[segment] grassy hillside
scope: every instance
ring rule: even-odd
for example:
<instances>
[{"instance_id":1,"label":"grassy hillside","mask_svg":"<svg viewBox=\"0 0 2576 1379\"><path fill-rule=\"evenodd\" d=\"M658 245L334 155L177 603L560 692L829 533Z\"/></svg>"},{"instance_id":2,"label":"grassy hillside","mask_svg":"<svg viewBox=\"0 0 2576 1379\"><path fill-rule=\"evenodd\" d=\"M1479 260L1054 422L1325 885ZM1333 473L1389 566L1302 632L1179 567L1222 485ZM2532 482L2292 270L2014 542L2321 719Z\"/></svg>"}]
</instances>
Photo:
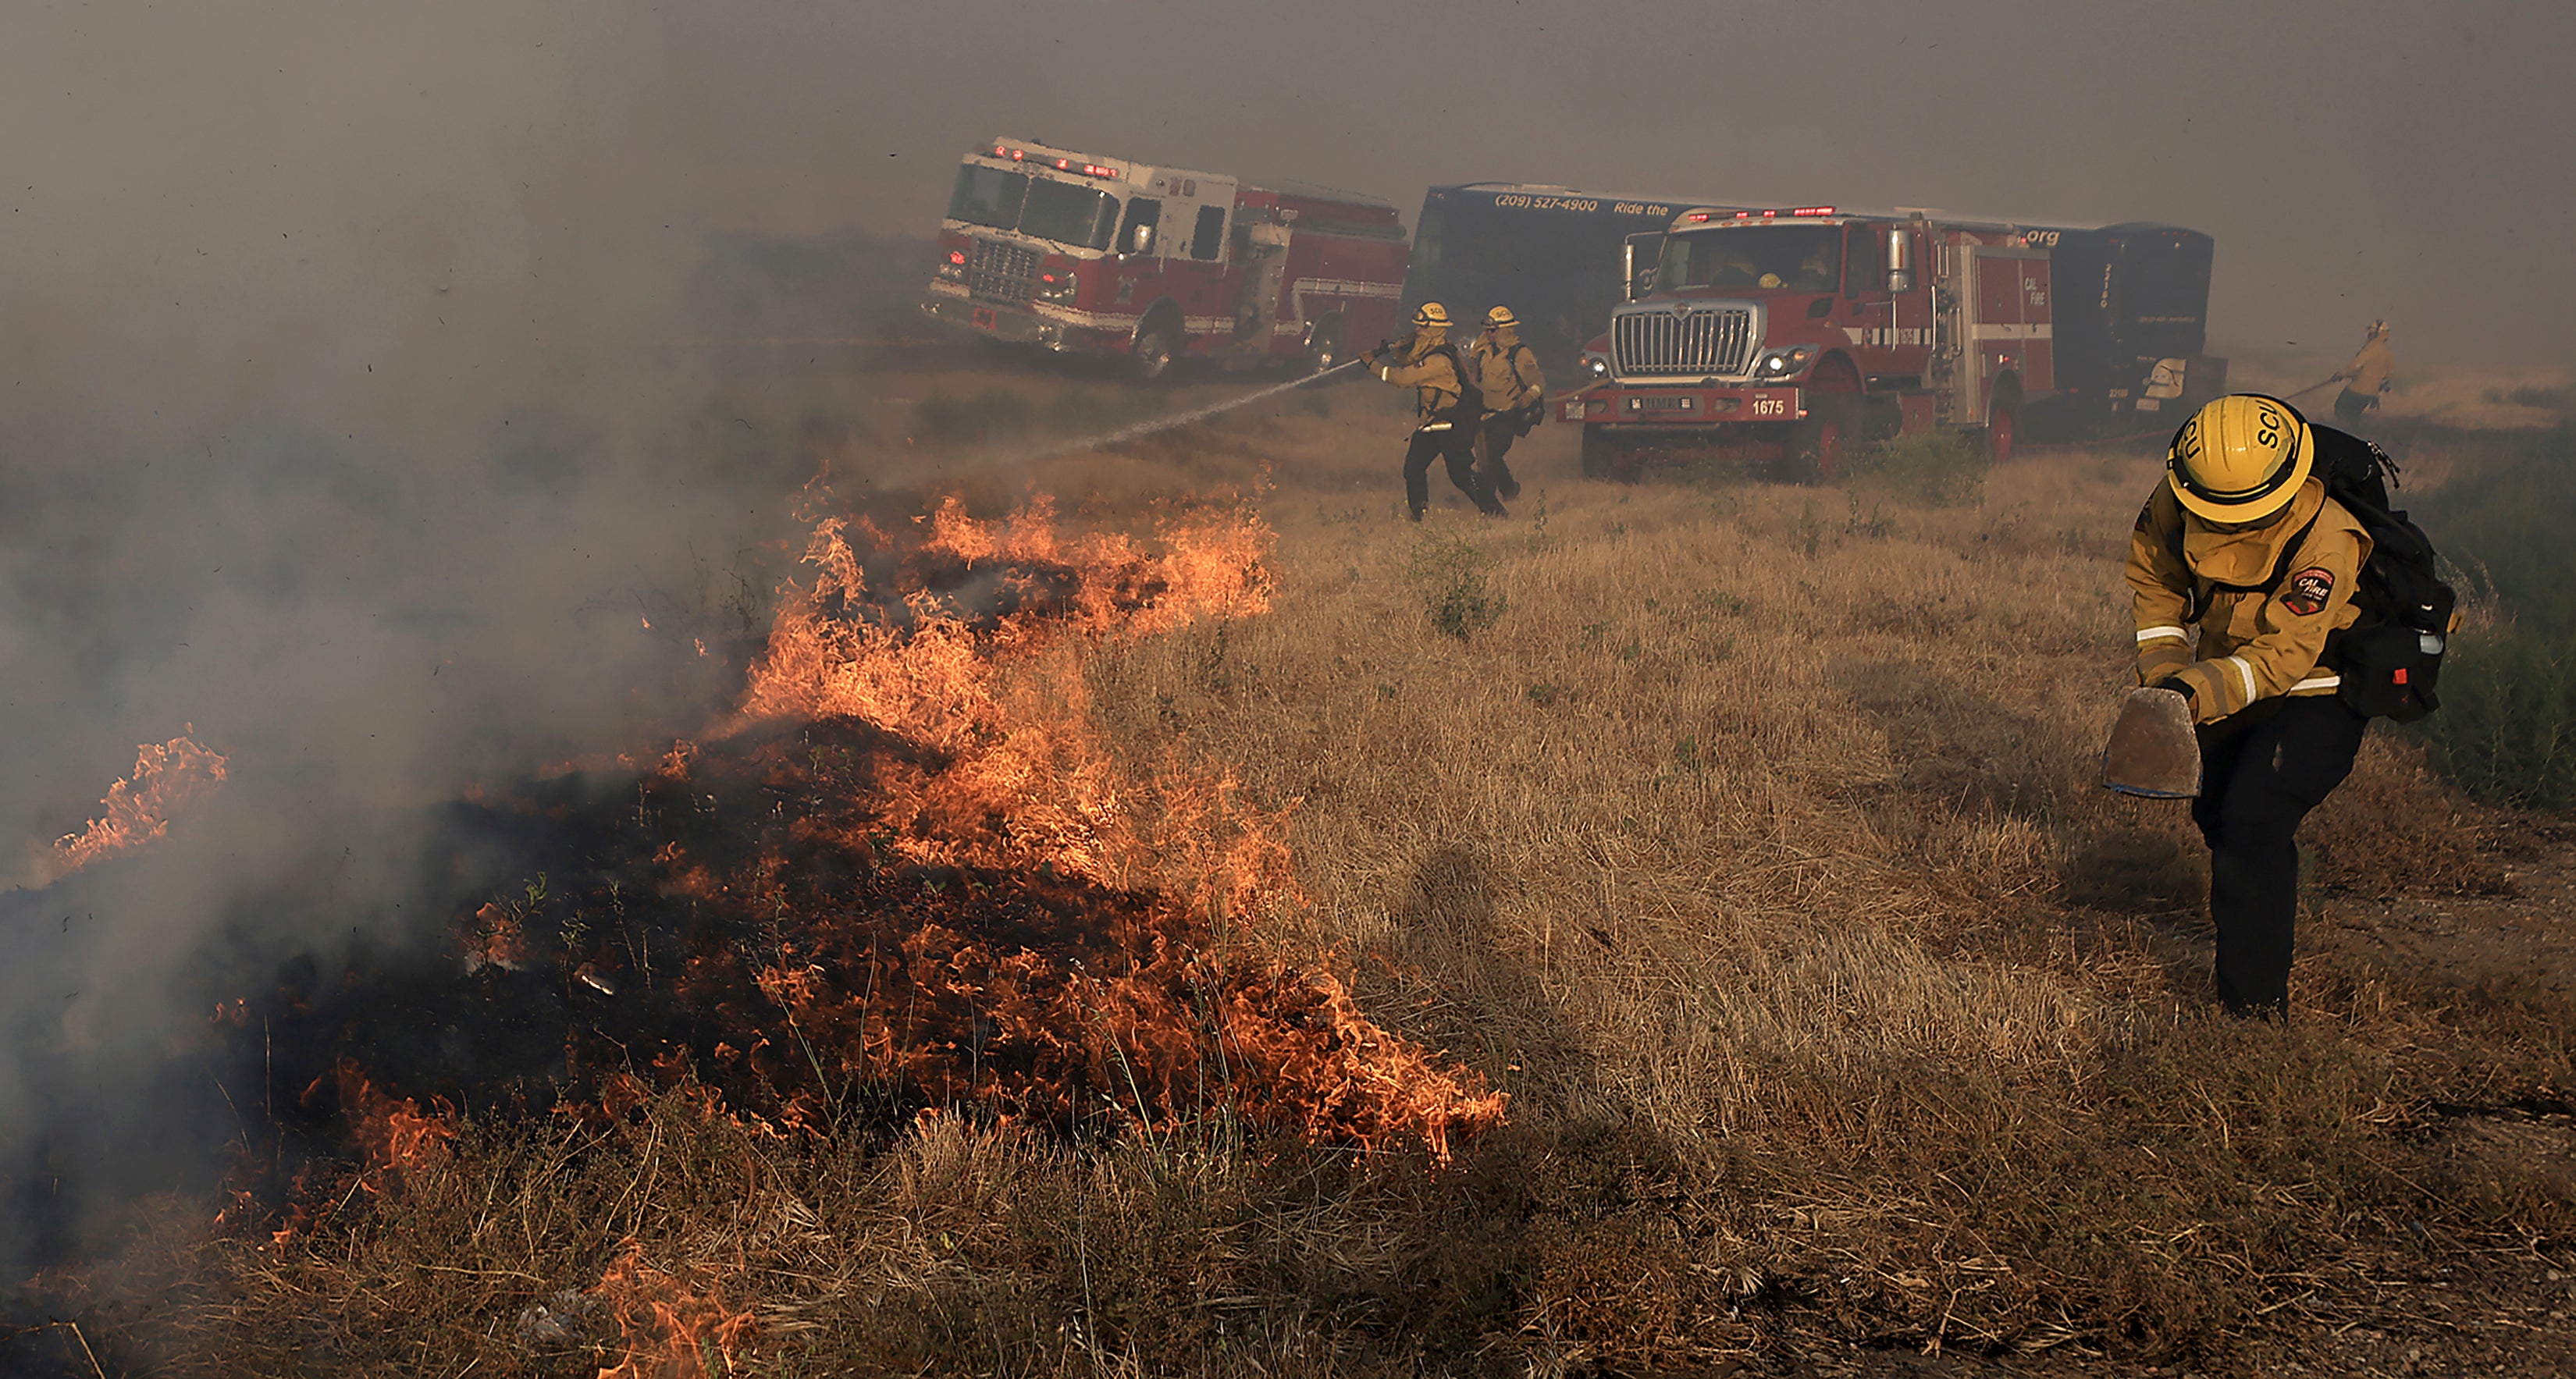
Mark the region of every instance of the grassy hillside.
<instances>
[{"instance_id":1,"label":"grassy hillside","mask_svg":"<svg viewBox=\"0 0 2576 1379\"><path fill-rule=\"evenodd\" d=\"M1262 942L1341 955L1363 1008L1510 1092L1510 1122L1442 1166L1252 1135L1213 1096L1197 1118L1087 1144L961 1112L814 1141L771 1138L674 1096L607 1130L488 1121L289 1243L208 1234L198 1203L161 1203L113 1261L44 1281L48 1299L127 1359L243 1373L621 1373L1359 1375L1816 1371L1899 1348L2269 1373L2401 1333L2433 1284L2500 1296L2569 1263L2576 1176L2565 1120L2576 1012L2564 947L2427 956L2386 942L2374 916L2506 891L2529 827L2446 790L2415 742L2374 731L2355 779L2312 822L2313 889L2287 1027L2236 1025L2210 1013L2202 853L2180 809L2098 790L2098 749L2130 674L2118 563L2152 458L2049 452L1986 476L1922 454L1846 491L1804 491L1728 474L1661 474L1634 488L1577 482L1569 432L1546 427L1514 458L1528 488L1509 521L1482 521L1449 494L1419 529L1401 520L1399 400L1382 388L1329 388L1117 451L1024 462L1076 386L1038 375L909 379L910 401L840 430L797 425L804 399L746 399L781 435L828 436L845 495L887 515L954 491L985 512L1049 491L1080 520L1124 527L1211 491L1252 494L1277 534L1272 611L1107 648L1085 670L1091 714L1124 761L1219 763L1254 804L1287 811L1296 879L1312 903ZM999 389L1031 400L1011 425L965 425L957 403ZM2524 505L2457 486L2445 514ZM2520 1105L2539 1142L2479 1129ZM140 1290L180 1299L146 1314L108 1301Z\"/></svg>"}]
</instances>

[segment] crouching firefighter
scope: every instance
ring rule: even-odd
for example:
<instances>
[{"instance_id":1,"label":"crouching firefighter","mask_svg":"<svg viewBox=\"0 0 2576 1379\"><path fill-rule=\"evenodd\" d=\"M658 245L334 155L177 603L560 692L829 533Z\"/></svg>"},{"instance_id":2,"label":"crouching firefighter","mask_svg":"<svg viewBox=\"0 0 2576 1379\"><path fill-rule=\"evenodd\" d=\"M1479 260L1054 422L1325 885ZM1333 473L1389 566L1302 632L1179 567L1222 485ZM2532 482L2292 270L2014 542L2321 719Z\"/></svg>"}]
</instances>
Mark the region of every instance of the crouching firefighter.
<instances>
[{"instance_id":1,"label":"crouching firefighter","mask_svg":"<svg viewBox=\"0 0 2576 1379\"><path fill-rule=\"evenodd\" d=\"M2370 716L2420 717L2432 707L2431 687L2452 613L2451 591L2434 578L2432 547L2403 514L2388 511L2385 455L2354 436L2310 424L2284 401L2234 394L2209 403L2177 431L2168 450L2167 474L2136 519L2126 576L2134 598L2139 683L2185 695L2200 750L2200 785L2191 813L2210 850L2210 914L2216 930L2216 993L2231 1014L2271 1016L2285 1012L2298 898L2297 828L2351 771Z\"/></svg>"},{"instance_id":2,"label":"crouching firefighter","mask_svg":"<svg viewBox=\"0 0 2576 1379\"><path fill-rule=\"evenodd\" d=\"M1451 482L1489 516L1508 516L1489 483L1474 467L1474 432L1482 413L1480 396L1465 364L1447 337L1449 318L1443 305L1432 301L1416 311L1413 335L1391 345L1381 344L1369 357L1379 377L1390 384L1417 389L1417 422L1405 457L1404 472L1411 520L1420 522L1429 503L1427 471L1435 455L1444 460Z\"/></svg>"},{"instance_id":3,"label":"crouching firefighter","mask_svg":"<svg viewBox=\"0 0 2576 1379\"><path fill-rule=\"evenodd\" d=\"M1502 500L1518 498L1521 487L1505 462L1509 449L1544 417L1544 377L1534 353L1519 339L1517 317L1508 307L1496 306L1487 313L1484 329L1470 354L1469 365L1483 398L1479 432L1483 472Z\"/></svg>"}]
</instances>

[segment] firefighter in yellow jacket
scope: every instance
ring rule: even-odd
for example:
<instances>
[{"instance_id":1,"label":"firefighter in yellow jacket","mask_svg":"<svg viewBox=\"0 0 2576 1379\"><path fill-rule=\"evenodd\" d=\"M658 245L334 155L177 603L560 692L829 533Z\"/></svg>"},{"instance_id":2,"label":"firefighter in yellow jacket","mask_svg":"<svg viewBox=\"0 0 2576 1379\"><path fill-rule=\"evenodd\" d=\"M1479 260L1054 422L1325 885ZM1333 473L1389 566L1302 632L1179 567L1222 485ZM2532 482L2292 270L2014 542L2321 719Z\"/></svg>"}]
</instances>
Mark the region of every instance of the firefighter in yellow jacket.
<instances>
[{"instance_id":1,"label":"firefighter in yellow jacket","mask_svg":"<svg viewBox=\"0 0 2576 1379\"><path fill-rule=\"evenodd\" d=\"M2297 903L2296 831L2303 817L2349 774L2368 721L2336 696L2340 679L2329 657L2330 637L2354 623L2353 591L2372 541L2314 473L2316 438L2297 410L2271 397L2233 394L2206 405L2174 435L2163 481L2137 517L2127 571L2134 602L2139 682L2187 695L2201 741L2203 780L2192 815L2211 851L2210 913L2216 929L2217 995L2234 1014L2274 1014L2285 1010Z\"/></svg>"},{"instance_id":2,"label":"firefighter in yellow jacket","mask_svg":"<svg viewBox=\"0 0 2576 1379\"><path fill-rule=\"evenodd\" d=\"M2382 396L2389 391L2393 362L2390 325L2384 319L2373 322L2367 329L2364 343L2353 359L2329 381L2345 381L2346 385L2334 402L2334 414L2339 425L2347 429L2357 427L2367 412L2379 409Z\"/></svg>"},{"instance_id":3,"label":"firefighter in yellow jacket","mask_svg":"<svg viewBox=\"0 0 2576 1379\"><path fill-rule=\"evenodd\" d=\"M1435 455L1445 461L1450 480L1488 516L1508 515L1491 486L1474 468L1474 430L1480 418L1462 406L1468 367L1448 339L1449 317L1443 305L1432 301L1416 311L1413 334L1395 345L1382 345L1369 356L1379 378L1394 385L1417 390L1417 424L1408 447L1404 467L1410 518L1419 523L1428 505L1428 468Z\"/></svg>"},{"instance_id":4,"label":"firefighter in yellow jacket","mask_svg":"<svg viewBox=\"0 0 2576 1379\"><path fill-rule=\"evenodd\" d=\"M1467 359L1471 376L1481 392L1483 411L1479 429L1482 471L1502 500L1518 498L1520 487L1504 458L1516 440L1537 423L1544 394L1544 375L1534 354L1519 338L1517 316L1506 306L1496 306L1487 313L1484 329Z\"/></svg>"}]
</instances>

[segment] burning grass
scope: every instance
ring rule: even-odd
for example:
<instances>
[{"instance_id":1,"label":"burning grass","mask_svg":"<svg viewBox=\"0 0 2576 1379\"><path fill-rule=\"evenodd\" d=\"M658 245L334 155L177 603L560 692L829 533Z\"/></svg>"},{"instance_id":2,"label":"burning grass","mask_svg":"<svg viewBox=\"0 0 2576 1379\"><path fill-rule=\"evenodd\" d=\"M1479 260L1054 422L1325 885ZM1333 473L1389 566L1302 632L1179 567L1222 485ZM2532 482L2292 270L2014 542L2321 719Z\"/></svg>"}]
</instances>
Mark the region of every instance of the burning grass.
<instances>
[{"instance_id":1,"label":"burning grass","mask_svg":"<svg viewBox=\"0 0 2576 1379\"><path fill-rule=\"evenodd\" d=\"M1081 665L1099 646L1265 609L1264 529L1241 514L1171 522L1150 550L1122 536L1063 537L1043 505L988 526L949 503L906 539L835 519L821 522L736 715L634 779L560 775L459 810L451 828L503 843L524 881L461 918L452 944L283 974L256 1027L237 1006L221 1023L247 1060L255 1034L270 1084L307 1082L291 1120L324 1145L341 1126L363 1188L442 1156L453 1123L423 1107L516 1106L611 1124L666 1090L686 1089L758 1133L804 1142L899 1124L921 1109L952 1108L1081 1137L1170 1127L1212 1116L1370 1152L1417 1149L1438 1160L1500 1119L1505 1097L1359 1010L1341 975L1292 929L1301 909L1277 815L1245 806L1223 772L1171 760L1141 776L1110 757L1089 719ZM290 1212L280 1242L311 1228L342 1180L284 1147L247 1175L236 1218L273 1199Z\"/></svg>"}]
</instances>

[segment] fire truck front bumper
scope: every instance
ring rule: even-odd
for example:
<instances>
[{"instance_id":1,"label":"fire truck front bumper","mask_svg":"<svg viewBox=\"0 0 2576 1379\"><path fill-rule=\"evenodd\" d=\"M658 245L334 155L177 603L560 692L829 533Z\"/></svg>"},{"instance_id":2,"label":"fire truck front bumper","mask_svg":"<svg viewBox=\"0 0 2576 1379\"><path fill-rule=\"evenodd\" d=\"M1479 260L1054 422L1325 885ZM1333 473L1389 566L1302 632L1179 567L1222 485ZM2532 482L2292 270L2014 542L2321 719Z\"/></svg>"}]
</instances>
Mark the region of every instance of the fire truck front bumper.
<instances>
[{"instance_id":1,"label":"fire truck front bumper","mask_svg":"<svg viewBox=\"0 0 2576 1379\"><path fill-rule=\"evenodd\" d=\"M1808 415L1801 388L1792 387L1728 385L1709 383L1636 385L1605 381L1557 399L1558 420L1642 433L1686 430L1741 424L1791 422Z\"/></svg>"},{"instance_id":2,"label":"fire truck front bumper","mask_svg":"<svg viewBox=\"0 0 2576 1379\"><path fill-rule=\"evenodd\" d=\"M920 302L922 312L933 319L984 336L1011 343L1034 344L1056 349L1066 348L1067 329L1062 323L1042 318L1027 305L975 300L967 296L933 292Z\"/></svg>"}]
</instances>

